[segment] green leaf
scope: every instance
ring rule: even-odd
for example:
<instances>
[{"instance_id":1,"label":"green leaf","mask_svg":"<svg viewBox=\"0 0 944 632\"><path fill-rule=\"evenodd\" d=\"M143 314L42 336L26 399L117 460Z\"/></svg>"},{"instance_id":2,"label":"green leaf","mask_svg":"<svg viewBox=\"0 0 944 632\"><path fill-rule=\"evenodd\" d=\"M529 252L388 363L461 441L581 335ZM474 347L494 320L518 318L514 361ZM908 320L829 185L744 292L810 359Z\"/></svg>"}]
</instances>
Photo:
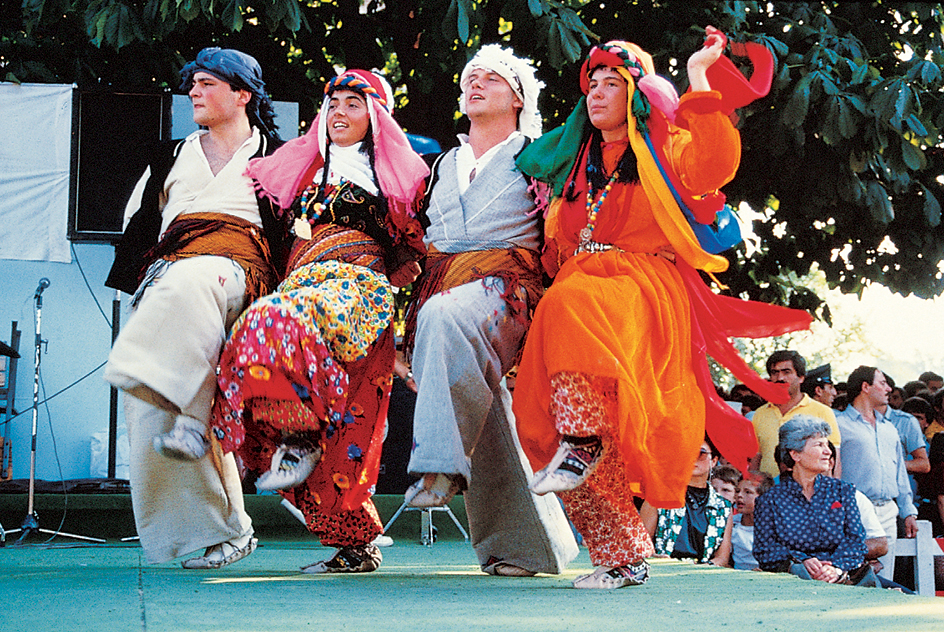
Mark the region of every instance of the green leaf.
<instances>
[{"instance_id":1,"label":"green leaf","mask_svg":"<svg viewBox=\"0 0 944 632\"><path fill-rule=\"evenodd\" d=\"M471 0L457 0L457 29L459 40L463 43L468 43L470 38L469 15L471 7Z\"/></svg>"},{"instance_id":2,"label":"green leaf","mask_svg":"<svg viewBox=\"0 0 944 632\"><path fill-rule=\"evenodd\" d=\"M917 116L917 115L913 113L908 115L905 121L910 129L916 134L921 137L927 137L928 133L927 129Z\"/></svg>"},{"instance_id":3,"label":"green leaf","mask_svg":"<svg viewBox=\"0 0 944 632\"><path fill-rule=\"evenodd\" d=\"M305 19L304 15L301 11L299 3L295 0L285 0L287 9L286 14L282 21L283 25L292 32L296 32L301 28L303 24L307 27L307 22Z\"/></svg>"},{"instance_id":4,"label":"green leaf","mask_svg":"<svg viewBox=\"0 0 944 632\"><path fill-rule=\"evenodd\" d=\"M841 116L841 98L833 96L828 98L826 108L826 114L821 123L820 128L820 133L824 142L828 145L835 145L841 140L842 136L839 120Z\"/></svg>"},{"instance_id":5,"label":"green leaf","mask_svg":"<svg viewBox=\"0 0 944 632\"><path fill-rule=\"evenodd\" d=\"M845 100L857 111L864 116L867 111L867 105L861 96L847 93L843 95Z\"/></svg>"},{"instance_id":6,"label":"green leaf","mask_svg":"<svg viewBox=\"0 0 944 632\"><path fill-rule=\"evenodd\" d=\"M842 97L839 102L839 127L842 137L848 139L853 138L859 131L858 119L855 108L850 106L849 99Z\"/></svg>"},{"instance_id":7,"label":"green leaf","mask_svg":"<svg viewBox=\"0 0 944 632\"><path fill-rule=\"evenodd\" d=\"M854 204L859 204L865 192L865 188L862 182L854 175L850 175L846 177L840 177L837 183L837 191L841 199Z\"/></svg>"},{"instance_id":8,"label":"green leaf","mask_svg":"<svg viewBox=\"0 0 944 632\"><path fill-rule=\"evenodd\" d=\"M879 182L875 180L869 180L866 185L866 202L873 218L877 222L883 225L887 225L894 220L894 214L888 194L884 186Z\"/></svg>"},{"instance_id":9,"label":"green leaf","mask_svg":"<svg viewBox=\"0 0 944 632\"><path fill-rule=\"evenodd\" d=\"M562 53L557 29L558 25L552 19L549 23L549 27L547 40L549 56L549 60L553 68L559 68L563 67L564 57Z\"/></svg>"},{"instance_id":10,"label":"green leaf","mask_svg":"<svg viewBox=\"0 0 944 632\"><path fill-rule=\"evenodd\" d=\"M942 73L940 67L936 64L928 60L922 60L921 64L921 71L920 76L921 80L924 84L929 85L938 82L941 78Z\"/></svg>"},{"instance_id":11,"label":"green leaf","mask_svg":"<svg viewBox=\"0 0 944 632\"><path fill-rule=\"evenodd\" d=\"M127 6L123 5L119 8L118 17L117 39L115 46L119 49L131 43L135 38L133 19Z\"/></svg>"},{"instance_id":12,"label":"green leaf","mask_svg":"<svg viewBox=\"0 0 944 632\"><path fill-rule=\"evenodd\" d=\"M926 165L926 158L920 148L910 142L906 139L902 138L901 143L902 158L906 166L913 171L917 171L923 169Z\"/></svg>"},{"instance_id":13,"label":"green leaf","mask_svg":"<svg viewBox=\"0 0 944 632\"><path fill-rule=\"evenodd\" d=\"M199 6L197 4L194 0L178 0L178 13L187 23L199 16L200 12Z\"/></svg>"},{"instance_id":14,"label":"green leaf","mask_svg":"<svg viewBox=\"0 0 944 632\"><path fill-rule=\"evenodd\" d=\"M757 38L756 41L767 47L775 57L786 57L791 49L782 41L774 37L768 35L764 35Z\"/></svg>"},{"instance_id":15,"label":"green leaf","mask_svg":"<svg viewBox=\"0 0 944 632\"><path fill-rule=\"evenodd\" d=\"M105 43L105 36L106 26L109 16L109 12L106 10L102 10L95 21L93 26L95 34L93 41L97 47Z\"/></svg>"},{"instance_id":16,"label":"green leaf","mask_svg":"<svg viewBox=\"0 0 944 632\"><path fill-rule=\"evenodd\" d=\"M923 185L919 183L924 199L924 203L923 208L925 216L931 228L937 228L941 222L941 215L942 211L940 203L930 190Z\"/></svg>"},{"instance_id":17,"label":"green leaf","mask_svg":"<svg viewBox=\"0 0 944 632\"><path fill-rule=\"evenodd\" d=\"M823 141L830 145L835 145L843 139L853 138L859 131L858 120L855 113L855 109L848 104L847 99L842 96L829 97L822 129Z\"/></svg>"},{"instance_id":18,"label":"green leaf","mask_svg":"<svg viewBox=\"0 0 944 632\"><path fill-rule=\"evenodd\" d=\"M573 63L580 59L581 55L581 47L573 38L570 31L565 28L561 23L557 23L557 33L560 39L561 49L569 62Z\"/></svg>"},{"instance_id":19,"label":"green leaf","mask_svg":"<svg viewBox=\"0 0 944 632\"><path fill-rule=\"evenodd\" d=\"M879 84L870 102L870 109L879 119L887 123L896 130L900 131L905 109L909 102L910 90L906 83L900 78L886 80Z\"/></svg>"},{"instance_id":20,"label":"green leaf","mask_svg":"<svg viewBox=\"0 0 944 632\"><path fill-rule=\"evenodd\" d=\"M450 40L455 39L458 35L456 28L457 15L458 9L458 0L451 0L450 4L443 19L442 30L443 35L446 40Z\"/></svg>"},{"instance_id":21,"label":"green leaf","mask_svg":"<svg viewBox=\"0 0 944 632\"><path fill-rule=\"evenodd\" d=\"M541 0L528 0L528 7L532 16L536 18L539 17L545 13L545 3Z\"/></svg>"},{"instance_id":22,"label":"green leaf","mask_svg":"<svg viewBox=\"0 0 944 632\"><path fill-rule=\"evenodd\" d=\"M831 96L839 95L839 89L833 79L823 72L818 72L815 74L819 75L822 87L826 95Z\"/></svg>"},{"instance_id":23,"label":"green leaf","mask_svg":"<svg viewBox=\"0 0 944 632\"><path fill-rule=\"evenodd\" d=\"M792 129L801 127L808 113L810 96L810 88L813 78L813 74L807 74L798 81L783 111L783 121L785 126Z\"/></svg>"},{"instance_id":24,"label":"green leaf","mask_svg":"<svg viewBox=\"0 0 944 632\"><path fill-rule=\"evenodd\" d=\"M239 0L224 0L224 5L220 17L223 24L228 29L236 32L240 31L243 25L243 19Z\"/></svg>"},{"instance_id":25,"label":"green leaf","mask_svg":"<svg viewBox=\"0 0 944 632\"><path fill-rule=\"evenodd\" d=\"M790 85L790 66L787 64L781 64L780 68L774 81L772 87L772 91L776 92L779 91L784 90Z\"/></svg>"},{"instance_id":26,"label":"green leaf","mask_svg":"<svg viewBox=\"0 0 944 632\"><path fill-rule=\"evenodd\" d=\"M120 19L119 12L115 7L112 7L105 22L104 37L104 42L113 46L115 46L118 39L118 32Z\"/></svg>"},{"instance_id":27,"label":"green leaf","mask_svg":"<svg viewBox=\"0 0 944 632\"><path fill-rule=\"evenodd\" d=\"M895 103L895 120L900 121L904 119L906 109L911 103L913 99L911 88L902 82L900 82L900 88Z\"/></svg>"},{"instance_id":28,"label":"green leaf","mask_svg":"<svg viewBox=\"0 0 944 632\"><path fill-rule=\"evenodd\" d=\"M868 75L868 70L869 68L867 63L860 64L850 61L849 64L852 70L852 74L850 82L853 86L864 82Z\"/></svg>"},{"instance_id":29,"label":"green leaf","mask_svg":"<svg viewBox=\"0 0 944 632\"><path fill-rule=\"evenodd\" d=\"M573 38L577 33L581 34L584 45L589 45L589 38L600 39L597 35L587 27L576 12L569 8L560 8L559 13L560 19L563 24L570 28Z\"/></svg>"}]
</instances>

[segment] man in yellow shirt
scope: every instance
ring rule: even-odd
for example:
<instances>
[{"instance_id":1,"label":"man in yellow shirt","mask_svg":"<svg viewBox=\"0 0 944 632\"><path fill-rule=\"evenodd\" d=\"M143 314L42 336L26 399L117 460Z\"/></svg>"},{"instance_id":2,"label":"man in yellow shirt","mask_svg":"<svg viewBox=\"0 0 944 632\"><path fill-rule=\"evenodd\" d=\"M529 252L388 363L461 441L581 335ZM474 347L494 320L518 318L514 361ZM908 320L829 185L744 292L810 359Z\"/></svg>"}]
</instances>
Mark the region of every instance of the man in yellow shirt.
<instances>
[{"instance_id":1,"label":"man in yellow shirt","mask_svg":"<svg viewBox=\"0 0 944 632\"><path fill-rule=\"evenodd\" d=\"M839 448L840 444L840 434L833 410L827 406L812 399L800 389L806 375L806 361L800 354L791 350L777 350L767 359L766 366L769 378L772 382L786 384L790 398L785 404L779 405L767 403L755 411L752 420L759 445L759 451L752 463L752 469L757 469L776 477L780 472L774 458L774 452L779 440L779 428L788 420L798 414L810 415L826 421L832 430L829 440ZM841 472L841 461L837 454L836 472Z\"/></svg>"}]
</instances>

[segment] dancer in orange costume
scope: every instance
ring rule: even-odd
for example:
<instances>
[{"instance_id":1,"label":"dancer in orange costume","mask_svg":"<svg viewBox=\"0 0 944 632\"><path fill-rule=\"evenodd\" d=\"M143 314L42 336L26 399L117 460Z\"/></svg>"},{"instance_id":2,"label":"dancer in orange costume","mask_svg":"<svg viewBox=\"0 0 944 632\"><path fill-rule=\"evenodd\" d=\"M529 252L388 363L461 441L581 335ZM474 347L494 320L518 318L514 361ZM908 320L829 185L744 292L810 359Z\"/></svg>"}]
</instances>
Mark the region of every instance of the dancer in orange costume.
<instances>
[{"instance_id":1,"label":"dancer in orange costume","mask_svg":"<svg viewBox=\"0 0 944 632\"><path fill-rule=\"evenodd\" d=\"M553 284L539 303L520 365L514 407L521 442L537 473L531 487L536 494L558 492L589 548L595 572L575 579L576 588L618 588L646 582L652 545L632 502L636 494L658 507L680 507L705 429L727 459L744 468L757 445L748 421L727 408L716 395L707 369L706 352L733 370L736 376L771 401L786 396L751 371L726 339L730 336L769 336L807 327L811 319L807 313L715 295L696 272L721 272L728 261L703 249L689 222L711 223L725 200L717 190L733 178L740 160L740 137L727 114L767 91L755 87L769 80L772 60L754 49L748 51L755 60L754 78L748 84L722 54L727 40L709 26L705 45L688 60L691 91L680 99L670 82L654 74L651 57L634 44L618 41L592 49L581 71L581 88L586 95L564 125L532 144L517 160L522 171L551 183L556 195L546 223L549 257L561 265ZM694 218L687 220L681 206L689 208Z\"/></svg>"}]
</instances>

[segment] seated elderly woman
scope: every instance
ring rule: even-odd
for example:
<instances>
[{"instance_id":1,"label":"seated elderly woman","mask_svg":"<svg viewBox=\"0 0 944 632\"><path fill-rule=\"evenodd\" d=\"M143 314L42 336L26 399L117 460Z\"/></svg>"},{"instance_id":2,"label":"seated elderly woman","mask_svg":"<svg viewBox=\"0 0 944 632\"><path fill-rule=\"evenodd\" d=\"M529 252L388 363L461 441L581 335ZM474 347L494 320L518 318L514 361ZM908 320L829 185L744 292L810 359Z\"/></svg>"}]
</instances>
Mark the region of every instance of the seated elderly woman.
<instances>
[{"instance_id":1,"label":"seated elderly woman","mask_svg":"<svg viewBox=\"0 0 944 632\"><path fill-rule=\"evenodd\" d=\"M774 572L788 572L805 579L874 587L876 583L874 573L865 561L866 548L864 532L853 485L829 476L831 452L828 441L830 427L820 419L805 415L798 415L786 422L779 430L781 460L791 470L780 475L780 483L755 501L753 553L762 570Z\"/></svg>"}]
</instances>

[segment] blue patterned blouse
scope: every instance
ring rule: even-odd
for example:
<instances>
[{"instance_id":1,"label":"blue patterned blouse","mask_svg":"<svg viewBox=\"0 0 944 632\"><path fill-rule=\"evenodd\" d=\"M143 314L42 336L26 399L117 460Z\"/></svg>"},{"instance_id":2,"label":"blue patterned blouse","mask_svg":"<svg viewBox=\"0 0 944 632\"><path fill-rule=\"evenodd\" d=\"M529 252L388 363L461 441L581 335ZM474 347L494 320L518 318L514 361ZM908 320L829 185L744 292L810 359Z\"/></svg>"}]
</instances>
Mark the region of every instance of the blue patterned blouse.
<instances>
[{"instance_id":1,"label":"blue patterned blouse","mask_svg":"<svg viewBox=\"0 0 944 632\"><path fill-rule=\"evenodd\" d=\"M756 499L753 553L763 571L785 571L788 567L787 563L798 562L814 557L822 561L829 561L838 568L848 571L862 565L867 550L864 542L865 534L855 497L854 487L849 483L820 474L814 481L814 492L810 501L806 499L799 484L792 477L782 476L779 484Z\"/></svg>"}]
</instances>

